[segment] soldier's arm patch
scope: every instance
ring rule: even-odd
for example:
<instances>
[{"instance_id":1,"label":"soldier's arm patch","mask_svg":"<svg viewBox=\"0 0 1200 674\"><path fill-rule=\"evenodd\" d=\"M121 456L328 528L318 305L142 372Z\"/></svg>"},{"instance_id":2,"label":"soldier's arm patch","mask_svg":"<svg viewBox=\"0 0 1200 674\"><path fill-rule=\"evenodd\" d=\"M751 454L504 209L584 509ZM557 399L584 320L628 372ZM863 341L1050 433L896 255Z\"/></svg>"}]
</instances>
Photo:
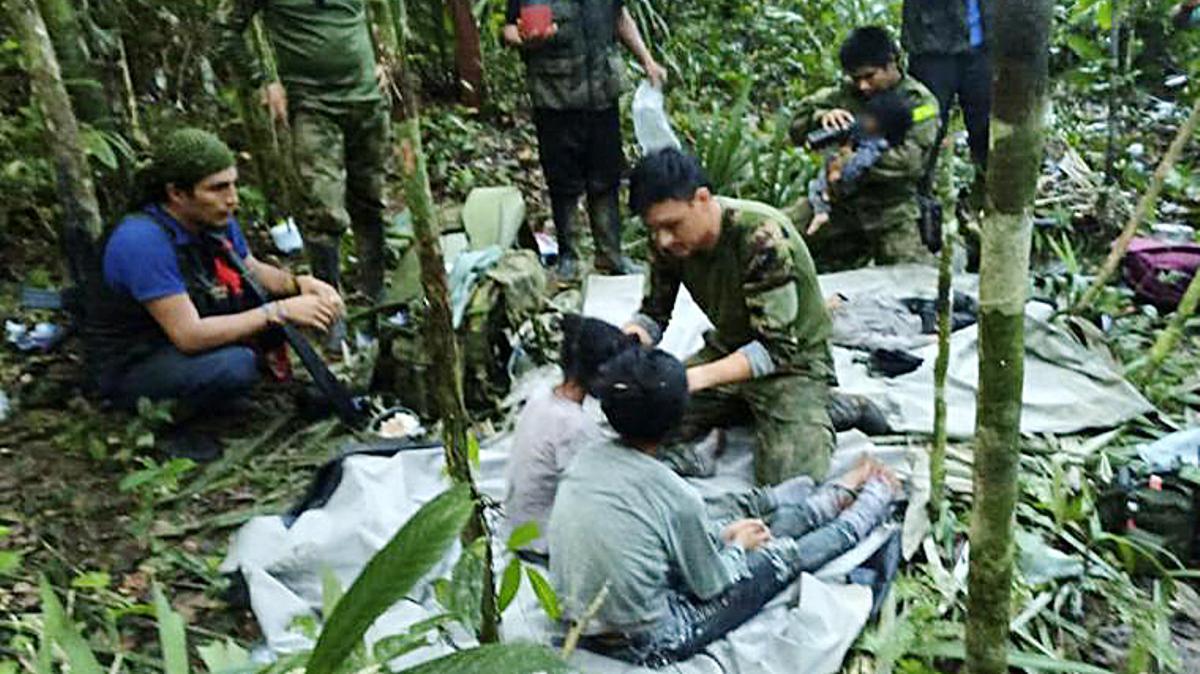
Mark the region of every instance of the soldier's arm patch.
<instances>
[{"instance_id":1,"label":"soldier's arm patch","mask_svg":"<svg viewBox=\"0 0 1200 674\"><path fill-rule=\"evenodd\" d=\"M761 293L756 297L756 303L760 305L763 327L776 330L788 327L795 321L799 311L799 295L796 282L792 282Z\"/></svg>"},{"instance_id":2,"label":"soldier's arm patch","mask_svg":"<svg viewBox=\"0 0 1200 674\"><path fill-rule=\"evenodd\" d=\"M759 289L776 287L794 279L792 258L789 237L784 227L774 220L764 220L755 230L750 239L749 257L745 272L744 282L748 290L755 291Z\"/></svg>"}]
</instances>

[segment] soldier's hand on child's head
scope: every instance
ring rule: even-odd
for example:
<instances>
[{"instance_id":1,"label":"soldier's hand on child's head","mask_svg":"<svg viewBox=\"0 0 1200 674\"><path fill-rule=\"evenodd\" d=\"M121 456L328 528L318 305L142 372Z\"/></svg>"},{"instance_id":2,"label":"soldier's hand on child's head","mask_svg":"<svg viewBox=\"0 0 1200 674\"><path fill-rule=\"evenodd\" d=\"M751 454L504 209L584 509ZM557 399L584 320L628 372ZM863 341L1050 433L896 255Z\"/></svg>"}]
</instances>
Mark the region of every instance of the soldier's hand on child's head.
<instances>
[{"instance_id":1,"label":"soldier's hand on child's head","mask_svg":"<svg viewBox=\"0 0 1200 674\"><path fill-rule=\"evenodd\" d=\"M806 236L811 236L821 229L824 225L828 223L830 218L828 213L816 213L813 217L805 232Z\"/></svg>"},{"instance_id":2,"label":"soldier's hand on child's head","mask_svg":"<svg viewBox=\"0 0 1200 674\"><path fill-rule=\"evenodd\" d=\"M855 117L849 110L838 108L824 113L820 118L820 124L826 130L844 129L848 128L853 124Z\"/></svg>"}]
</instances>

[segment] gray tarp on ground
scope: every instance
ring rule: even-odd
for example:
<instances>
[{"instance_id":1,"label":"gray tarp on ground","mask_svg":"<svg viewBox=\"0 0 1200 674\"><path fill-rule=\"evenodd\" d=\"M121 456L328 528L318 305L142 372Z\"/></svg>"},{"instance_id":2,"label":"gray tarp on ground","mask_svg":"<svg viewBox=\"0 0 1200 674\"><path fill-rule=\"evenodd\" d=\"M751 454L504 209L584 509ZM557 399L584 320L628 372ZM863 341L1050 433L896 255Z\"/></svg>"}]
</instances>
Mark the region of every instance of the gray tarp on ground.
<instances>
[{"instance_id":1,"label":"gray tarp on ground","mask_svg":"<svg viewBox=\"0 0 1200 674\"><path fill-rule=\"evenodd\" d=\"M1049 306L1031 301L1027 307L1024 403L1021 420L1023 433L1069 434L1091 428L1111 427L1150 411L1152 407L1103 354L1088 349L1060 326L1049 321ZM907 433L931 433L933 415L933 370L937 349L935 336L921 336L904 345L925 361L912 373L891 379L870 377L862 360L865 352L835 346L833 350L841 389L846 392L866 394L884 410L893 429ZM836 294L869 303L880 298L936 297L937 270L914 264L854 270L819 276L822 291L826 298ZM953 333L947 382L948 432L951 438L970 438L974 429L977 386L977 326L970 326ZM590 277L583 311L621 325L638 309L642 281L640 277ZM684 289L677 299L674 315L662 347L683 359L702 347L702 333L711 325ZM972 275L959 275L954 282L954 290L977 298L978 279ZM835 327L835 335L848 329L842 324Z\"/></svg>"},{"instance_id":2,"label":"gray tarp on ground","mask_svg":"<svg viewBox=\"0 0 1200 674\"><path fill-rule=\"evenodd\" d=\"M353 456L344 460L342 481L324 506L303 512L289 528L279 516L256 517L236 532L221 570L242 572L249 588L252 607L267 643L256 655L265 658L310 647L312 642L291 627L296 616L311 615L320 608L323 569L331 570L343 585L348 587L369 559L419 507L447 486L440 449L400 452L391 457ZM703 674L727 671L803 674L827 674L838 670L850 646L865 624L871 603L871 591L866 587L843 584L845 575L887 541L895 525L888 525L814 576L806 574L791 590L764 609L763 613L702 654L665 671L681 674ZM456 554L444 561L408 599L389 610L368 632L368 641L403 632L409 624L439 614L428 580L448 575ZM503 630L506 640L521 639L549 643L560 633L545 617L525 582L520 593L504 615ZM735 429L716 478L694 482L707 495L748 487L751 481L751 434ZM903 475L926 474L923 451L895 447L876 451L863 435L843 434L836 465L847 469L863 451L871 451ZM508 437L501 437L481 449L480 489L494 498L502 498ZM617 674L648 671L580 650L571 660L581 671ZM406 665L449 652L450 645L442 643L409 656ZM471 636L460 632L452 636L458 647L473 645ZM497 573L505 562L503 550L497 549ZM905 532L906 538L923 536L923 531Z\"/></svg>"}]
</instances>

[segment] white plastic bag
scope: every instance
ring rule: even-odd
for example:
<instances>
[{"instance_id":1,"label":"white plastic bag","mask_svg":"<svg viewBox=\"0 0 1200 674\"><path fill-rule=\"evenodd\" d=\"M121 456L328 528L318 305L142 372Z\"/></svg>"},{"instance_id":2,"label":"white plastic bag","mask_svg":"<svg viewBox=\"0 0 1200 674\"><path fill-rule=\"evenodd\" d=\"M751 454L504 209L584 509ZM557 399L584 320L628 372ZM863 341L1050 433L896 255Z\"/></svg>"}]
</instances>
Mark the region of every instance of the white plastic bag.
<instances>
[{"instance_id":1,"label":"white plastic bag","mask_svg":"<svg viewBox=\"0 0 1200 674\"><path fill-rule=\"evenodd\" d=\"M270 228L269 232L277 249L286 255L290 255L299 252L303 247L303 240L296 224L293 218L289 217Z\"/></svg>"},{"instance_id":2,"label":"white plastic bag","mask_svg":"<svg viewBox=\"0 0 1200 674\"><path fill-rule=\"evenodd\" d=\"M632 114L636 139L643 155L669 147L678 149L682 146L672 130L664 108L664 98L662 90L654 86L647 80L643 80L636 90L632 105Z\"/></svg>"}]
</instances>

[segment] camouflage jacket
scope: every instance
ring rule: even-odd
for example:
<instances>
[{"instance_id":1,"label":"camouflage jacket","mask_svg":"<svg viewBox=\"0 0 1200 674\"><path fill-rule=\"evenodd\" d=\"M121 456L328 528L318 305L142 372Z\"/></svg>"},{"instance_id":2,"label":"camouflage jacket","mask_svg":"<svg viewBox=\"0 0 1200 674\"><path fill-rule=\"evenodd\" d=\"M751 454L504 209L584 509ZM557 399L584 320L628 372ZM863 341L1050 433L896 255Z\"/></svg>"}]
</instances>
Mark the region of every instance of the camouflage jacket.
<instances>
[{"instance_id":1,"label":"camouflage jacket","mask_svg":"<svg viewBox=\"0 0 1200 674\"><path fill-rule=\"evenodd\" d=\"M215 22L219 40L218 60L227 64L240 76L256 86L268 80L268 74L247 41L247 30L254 16L260 13L268 37L276 56L279 77L287 90L290 102L338 110L349 104L376 103L383 99L375 72L375 56L372 44L365 0L221 0Z\"/></svg>"},{"instance_id":2,"label":"camouflage jacket","mask_svg":"<svg viewBox=\"0 0 1200 674\"><path fill-rule=\"evenodd\" d=\"M725 354L742 350L750 360L755 377L773 374L800 374L833 381L833 369L829 346L831 323L807 246L784 214L762 203L718 197L722 209L721 232L717 243L711 250L697 252L685 259L673 258L658 250L653 254L650 275L650 289L635 320L658 338L668 325L679 287L682 283L715 326L715 331L705 336L709 347Z\"/></svg>"},{"instance_id":3,"label":"camouflage jacket","mask_svg":"<svg viewBox=\"0 0 1200 674\"><path fill-rule=\"evenodd\" d=\"M528 85L533 106L558 110L600 110L616 106L624 85L624 64L618 49L616 23L623 5L620 0L548 0L558 32L542 46L522 51L526 65Z\"/></svg>"},{"instance_id":4,"label":"camouflage jacket","mask_svg":"<svg viewBox=\"0 0 1200 674\"><path fill-rule=\"evenodd\" d=\"M834 221L852 218L861 221L869 229L883 229L916 223L919 213L917 198L918 184L924 172L926 162L936 142L938 119L938 102L931 92L915 78L905 75L895 87L912 104L914 124L902 143L888 150L862 177L855 191L841 199L831 193L831 217ZM857 115L865 105L865 100L849 83L836 87L827 87L802 100L792 123L792 139L799 144L809 132L820 128L820 116L832 109L843 108Z\"/></svg>"}]
</instances>

